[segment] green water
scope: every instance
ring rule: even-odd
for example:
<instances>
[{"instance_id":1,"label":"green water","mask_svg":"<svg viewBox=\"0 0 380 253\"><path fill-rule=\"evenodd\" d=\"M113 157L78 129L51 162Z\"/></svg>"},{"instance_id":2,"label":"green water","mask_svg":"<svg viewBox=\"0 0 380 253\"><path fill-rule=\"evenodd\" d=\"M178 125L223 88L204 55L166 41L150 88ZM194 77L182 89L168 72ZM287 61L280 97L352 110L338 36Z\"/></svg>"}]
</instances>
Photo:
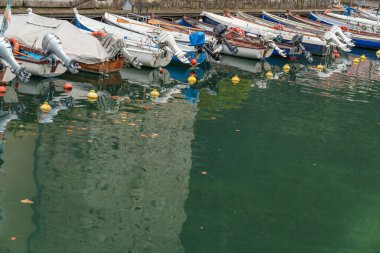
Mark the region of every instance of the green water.
<instances>
[{"instance_id":1,"label":"green water","mask_svg":"<svg viewBox=\"0 0 380 253\"><path fill-rule=\"evenodd\" d=\"M147 69L140 71L130 69L105 79L87 75L65 76L52 82L36 79L29 84L11 84L5 97L1 98L1 121L2 143L0 178L0 253L81 253L106 252L127 253L186 252L190 253L233 252L316 252L367 253L380 252L380 184L380 61L371 60L349 67L350 59L346 57L335 63L325 59L316 59L325 65L325 71L319 72L302 63L291 63L291 73L284 74L281 69L284 62L275 60L263 65L257 62L225 57L226 65L214 65L193 70L175 65L169 66L163 74ZM193 88L183 83L191 70L197 74L199 81ZM37 110L46 98L54 108L46 115ZM99 100L93 103L86 101L89 89L98 89ZM66 80L73 84L74 90L67 94L62 88ZM154 86L162 95L151 101L149 94ZM242 81L234 86L229 79L236 73ZM270 68L274 74L274 79L266 79L265 74ZM33 200L33 204L19 203L23 199Z\"/></svg>"}]
</instances>

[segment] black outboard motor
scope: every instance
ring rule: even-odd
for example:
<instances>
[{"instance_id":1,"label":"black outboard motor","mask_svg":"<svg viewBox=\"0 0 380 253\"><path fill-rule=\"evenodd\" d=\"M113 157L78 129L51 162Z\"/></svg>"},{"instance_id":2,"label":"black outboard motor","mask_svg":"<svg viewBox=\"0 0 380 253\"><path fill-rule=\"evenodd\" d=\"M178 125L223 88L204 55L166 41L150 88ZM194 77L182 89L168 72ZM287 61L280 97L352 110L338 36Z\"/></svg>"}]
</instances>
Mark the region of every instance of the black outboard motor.
<instances>
[{"instance_id":1,"label":"black outboard motor","mask_svg":"<svg viewBox=\"0 0 380 253\"><path fill-rule=\"evenodd\" d=\"M295 47L296 47L302 51L302 53L309 62L312 62L313 60L311 53L307 51L306 50L303 45L302 43L303 39L303 35L301 34L296 34L289 43Z\"/></svg>"},{"instance_id":2,"label":"black outboard motor","mask_svg":"<svg viewBox=\"0 0 380 253\"><path fill-rule=\"evenodd\" d=\"M220 54L223 48L222 44L226 45L230 52L234 54L238 53L238 48L230 44L226 38L227 27L221 24L219 24L213 29L214 36L211 40L206 43L203 48L204 48L207 53L213 58L218 61L222 58Z\"/></svg>"},{"instance_id":3,"label":"black outboard motor","mask_svg":"<svg viewBox=\"0 0 380 253\"><path fill-rule=\"evenodd\" d=\"M238 51L237 47L232 46L225 37L226 36L227 28L227 27L221 24L218 24L214 29L214 36L226 45L231 53L235 54L239 52Z\"/></svg>"}]
</instances>

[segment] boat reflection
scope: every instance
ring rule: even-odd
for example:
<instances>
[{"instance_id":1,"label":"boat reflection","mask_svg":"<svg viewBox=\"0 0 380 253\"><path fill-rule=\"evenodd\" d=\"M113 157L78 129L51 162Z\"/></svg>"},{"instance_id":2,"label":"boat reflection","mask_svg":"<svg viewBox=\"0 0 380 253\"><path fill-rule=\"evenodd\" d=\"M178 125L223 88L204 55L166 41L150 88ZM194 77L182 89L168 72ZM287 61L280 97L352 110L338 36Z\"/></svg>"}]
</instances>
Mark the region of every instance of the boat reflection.
<instances>
[{"instance_id":1,"label":"boat reflection","mask_svg":"<svg viewBox=\"0 0 380 253\"><path fill-rule=\"evenodd\" d=\"M60 79L32 79L28 83L24 83L16 80L13 81L10 88L14 89L16 91L21 94L27 94L33 96L34 104L36 105L37 117L39 123L49 123L53 122L53 117L58 114L59 110L66 110L75 106L78 100L86 101L86 97L89 90L94 89L94 85L87 83L77 83ZM52 109L48 113L44 113L39 110L39 108L44 101L48 102ZM73 87L70 91L65 91L64 86L67 81L71 83Z\"/></svg>"},{"instance_id":2,"label":"boat reflection","mask_svg":"<svg viewBox=\"0 0 380 253\"><path fill-rule=\"evenodd\" d=\"M11 87L7 87L7 93L0 93L0 167L4 163L3 158L3 144L5 140L5 133L8 123L13 120L18 120L21 116L21 115L25 110L25 105L19 101L18 96L15 90Z\"/></svg>"},{"instance_id":3,"label":"boat reflection","mask_svg":"<svg viewBox=\"0 0 380 253\"><path fill-rule=\"evenodd\" d=\"M133 100L139 99L143 100L147 100L150 98L149 94L153 89L157 89L161 96L152 100L156 103L166 103L177 94L182 93L187 100L191 102L196 102L198 95L198 89L206 86L211 87L213 86L208 84L214 75L215 76L216 72L211 70L209 65L205 64L190 67L178 64L170 64L164 68L156 69L150 69L144 68L139 70L132 68L126 68L120 71L122 78L128 85L128 91L127 95ZM194 85L189 85L187 80L190 75L197 77L197 83Z\"/></svg>"}]
</instances>

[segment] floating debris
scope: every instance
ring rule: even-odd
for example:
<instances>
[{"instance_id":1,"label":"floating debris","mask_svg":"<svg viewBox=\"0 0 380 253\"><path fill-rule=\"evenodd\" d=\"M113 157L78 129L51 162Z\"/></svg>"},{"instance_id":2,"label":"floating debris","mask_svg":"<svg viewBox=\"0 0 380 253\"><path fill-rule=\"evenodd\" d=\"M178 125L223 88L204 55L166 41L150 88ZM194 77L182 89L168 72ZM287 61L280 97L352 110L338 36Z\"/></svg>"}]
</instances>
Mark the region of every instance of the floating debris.
<instances>
[{"instance_id":1,"label":"floating debris","mask_svg":"<svg viewBox=\"0 0 380 253\"><path fill-rule=\"evenodd\" d=\"M158 137L158 134L156 133L152 133L151 135L151 139L152 138L154 139Z\"/></svg>"},{"instance_id":2,"label":"floating debris","mask_svg":"<svg viewBox=\"0 0 380 253\"><path fill-rule=\"evenodd\" d=\"M34 202L28 199L24 199L19 201L22 203L25 204L33 204Z\"/></svg>"}]
</instances>

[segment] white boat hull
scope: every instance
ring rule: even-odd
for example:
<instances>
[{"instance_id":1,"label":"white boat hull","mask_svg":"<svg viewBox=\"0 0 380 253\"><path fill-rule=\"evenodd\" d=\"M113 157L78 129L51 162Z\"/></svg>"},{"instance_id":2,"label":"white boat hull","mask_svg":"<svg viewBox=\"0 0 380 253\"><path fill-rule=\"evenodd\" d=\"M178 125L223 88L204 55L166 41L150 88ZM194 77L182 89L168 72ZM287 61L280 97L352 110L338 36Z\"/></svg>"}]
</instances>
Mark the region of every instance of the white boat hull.
<instances>
[{"instance_id":1,"label":"white boat hull","mask_svg":"<svg viewBox=\"0 0 380 253\"><path fill-rule=\"evenodd\" d=\"M232 18L222 16L208 12L202 12L201 16L205 16L222 24L228 27L238 27L242 29L248 33L248 37L250 34L254 36L259 35L263 33L267 36L274 38L281 34L284 40L291 41L293 37L298 34L285 31L281 31L270 28L241 20L236 18L230 17ZM303 43L306 43L318 46L324 46L326 45L325 41L317 37L312 36L312 34L302 34L304 35L303 39Z\"/></svg>"},{"instance_id":2,"label":"white boat hull","mask_svg":"<svg viewBox=\"0 0 380 253\"><path fill-rule=\"evenodd\" d=\"M13 80L16 76L16 75L12 73L11 69L8 67L6 67L4 71L3 69L0 73L0 80L2 83L6 83Z\"/></svg>"},{"instance_id":3,"label":"white boat hull","mask_svg":"<svg viewBox=\"0 0 380 253\"><path fill-rule=\"evenodd\" d=\"M172 53L167 53L160 50L159 49L155 51L151 50L147 50L141 49L137 47L132 46L128 46L128 51L132 56L136 57L143 66L155 68L162 67L166 66L171 62L173 55Z\"/></svg>"},{"instance_id":4,"label":"white boat hull","mask_svg":"<svg viewBox=\"0 0 380 253\"><path fill-rule=\"evenodd\" d=\"M111 34L116 34L121 35L124 39L126 46L126 48L131 55L135 56L142 65L148 67L162 67L167 66L170 62L173 56L173 54L167 52L167 51L153 46L154 44L151 39L146 36L140 35L130 31L110 25L93 20L78 14L76 14L76 18L80 21L81 25L86 27L89 30L96 31L103 30Z\"/></svg>"}]
</instances>

